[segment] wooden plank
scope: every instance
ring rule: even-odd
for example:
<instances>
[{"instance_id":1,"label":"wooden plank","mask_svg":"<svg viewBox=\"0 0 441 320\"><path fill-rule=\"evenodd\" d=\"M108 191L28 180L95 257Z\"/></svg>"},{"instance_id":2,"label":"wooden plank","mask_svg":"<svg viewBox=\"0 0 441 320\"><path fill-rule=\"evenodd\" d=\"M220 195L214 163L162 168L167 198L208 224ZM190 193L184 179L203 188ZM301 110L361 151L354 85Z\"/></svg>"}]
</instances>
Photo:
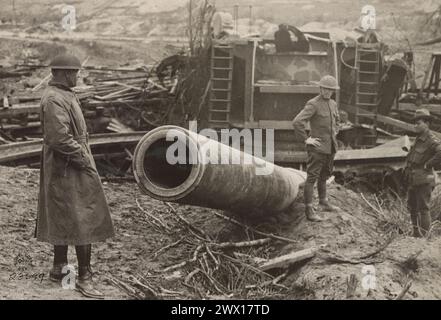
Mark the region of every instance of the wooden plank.
<instances>
[{"instance_id":1,"label":"wooden plank","mask_svg":"<svg viewBox=\"0 0 441 320\"><path fill-rule=\"evenodd\" d=\"M82 105L90 108L97 107L115 106L122 107L127 107L128 105L133 106L144 106L148 104L158 103L167 100L167 98L153 98L151 99L142 100L144 99L131 100L127 99L128 100L114 101L104 101L102 102L98 101L94 101L86 102Z\"/></svg>"},{"instance_id":2,"label":"wooden plank","mask_svg":"<svg viewBox=\"0 0 441 320\"><path fill-rule=\"evenodd\" d=\"M277 163L289 163L302 164L306 163L307 159L307 155L306 151L275 151L274 157L274 161Z\"/></svg>"},{"instance_id":3,"label":"wooden plank","mask_svg":"<svg viewBox=\"0 0 441 320\"><path fill-rule=\"evenodd\" d=\"M433 54L432 54L431 58L426 70L425 69L425 73L419 92L418 96L422 97L423 93L424 89L425 91L425 85L426 87L427 80L435 62L435 58Z\"/></svg>"},{"instance_id":4,"label":"wooden plank","mask_svg":"<svg viewBox=\"0 0 441 320\"><path fill-rule=\"evenodd\" d=\"M147 82L155 87L164 91L168 91L168 89L155 82L150 79L148 79Z\"/></svg>"},{"instance_id":5,"label":"wooden plank","mask_svg":"<svg viewBox=\"0 0 441 320\"><path fill-rule=\"evenodd\" d=\"M410 103L406 103L400 102L399 107L400 105L399 109L405 111L415 111L418 109L424 108L428 110L429 110L429 112L437 114L437 113L441 113L441 105L437 104L426 104L419 106L414 105L416 104Z\"/></svg>"},{"instance_id":6,"label":"wooden plank","mask_svg":"<svg viewBox=\"0 0 441 320\"><path fill-rule=\"evenodd\" d=\"M438 37L436 38L422 42L417 43L416 45L418 46L422 46L434 44L441 42L441 37ZM439 53L434 53L434 55L438 54Z\"/></svg>"},{"instance_id":7,"label":"wooden plank","mask_svg":"<svg viewBox=\"0 0 441 320\"><path fill-rule=\"evenodd\" d=\"M372 170L372 172L378 172L379 168L383 169L388 168L393 170L397 170L403 167L405 163L405 157L399 158L385 158L370 162L364 161L339 161L335 162L334 171L344 172L351 171L349 172L360 171L367 171ZM303 158L298 157L298 151L294 156L292 153L284 152L276 152L275 157L275 163L284 165L289 164L294 164L301 165L304 171L304 166L306 162L306 152L303 153Z\"/></svg>"},{"instance_id":8,"label":"wooden plank","mask_svg":"<svg viewBox=\"0 0 441 320\"><path fill-rule=\"evenodd\" d=\"M138 91L144 91L144 89L139 87L137 87L123 83L119 82L115 82L115 84L123 87L132 89Z\"/></svg>"},{"instance_id":9,"label":"wooden plank","mask_svg":"<svg viewBox=\"0 0 441 320\"><path fill-rule=\"evenodd\" d=\"M368 149L348 150L344 150L338 151L335 157L335 161L344 161L365 160L377 160L389 158L401 158L407 156L407 152L403 151L402 147L393 147L385 148L375 147L377 148Z\"/></svg>"},{"instance_id":10,"label":"wooden plank","mask_svg":"<svg viewBox=\"0 0 441 320\"><path fill-rule=\"evenodd\" d=\"M119 95L126 93L132 90L131 88L126 88L109 94L104 96L101 96L95 95L94 98L100 100L104 100L115 99L119 97Z\"/></svg>"},{"instance_id":11,"label":"wooden plank","mask_svg":"<svg viewBox=\"0 0 441 320\"><path fill-rule=\"evenodd\" d=\"M417 133L414 125L406 122L389 117L382 115L378 114L377 117L377 121L400 128L406 131L413 133ZM362 109L363 114L359 114L359 117L363 117L372 118L375 116L373 113L360 108L361 111ZM345 105L344 108L347 112L353 113L355 109L355 107L347 105ZM436 136L441 139L441 133L436 131L431 130L431 134L432 133Z\"/></svg>"},{"instance_id":12,"label":"wooden plank","mask_svg":"<svg viewBox=\"0 0 441 320\"><path fill-rule=\"evenodd\" d=\"M265 55L267 56L317 56L324 57L328 56L328 53L324 51L311 51L309 52L292 52L274 53L269 53Z\"/></svg>"},{"instance_id":13,"label":"wooden plank","mask_svg":"<svg viewBox=\"0 0 441 320\"><path fill-rule=\"evenodd\" d=\"M41 100L41 96L35 96L37 97L29 96L19 96L15 98L20 102L18 103L31 103L36 101L40 101Z\"/></svg>"},{"instance_id":14,"label":"wooden plank","mask_svg":"<svg viewBox=\"0 0 441 320\"><path fill-rule=\"evenodd\" d=\"M254 84L255 86L256 57L257 52L258 42L259 41L256 40L252 41L253 45L252 61L251 70L251 88L250 107L250 114L249 121L254 121L254 106L255 102L254 99L255 99L254 95L255 91L254 92L255 87Z\"/></svg>"},{"instance_id":15,"label":"wooden plank","mask_svg":"<svg viewBox=\"0 0 441 320\"><path fill-rule=\"evenodd\" d=\"M378 114L377 117L377 121L381 122L385 124L391 125L398 128L414 133L416 133L416 131L414 125L412 124L386 116ZM361 117L371 118L376 117L374 113L361 108L358 109L363 113L358 113L358 116ZM357 114L357 108L353 106L348 105L344 105L342 108L348 112L353 114Z\"/></svg>"},{"instance_id":16,"label":"wooden plank","mask_svg":"<svg viewBox=\"0 0 441 320\"><path fill-rule=\"evenodd\" d=\"M271 269L288 267L290 265L294 263L308 259L314 257L319 249L315 247L295 252L282 256L270 260L266 262L259 266L259 270L266 271Z\"/></svg>"},{"instance_id":17,"label":"wooden plank","mask_svg":"<svg viewBox=\"0 0 441 320\"><path fill-rule=\"evenodd\" d=\"M339 163L369 161L388 162L386 161L404 160L408 154L403 150L401 146L397 147L383 148L378 147L370 149L344 150L338 151L335 157L335 162L337 166ZM306 151L281 151L275 150L275 162L282 163L306 163L307 159L307 155Z\"/></svg>"},{"instance_id":18,"label":"wooden plank","mask_svg":"<svg viewBox=\"0 0 441 320\"><path fill-rule=\"evenodd\" d=\"M294 130L292 123L292 121L283 121L265 120L260 120L258 123L258 128L266 129L270 129L289 130Z\"/></svg>"},{"instance_id":19,"label":"wooden plank","mask_svg":"<svg viewBox=\"0 0 441 320\"><path fill-rule=\"evenodd\" d=\"M41 122L37 121L35 122L29 122L23 125L19 124L5 124L1 125L1 129L6 130L16 130L33 128L37 128L41 126Z\"/></svg>"},{"instance_id":20,"label":"wooden plank","mask_svg":"<svg viewBox=\"0 0 441 320\"><path fill-rule=\"evenodd\" d=\"M374 148L393 148L398 147L402 149L403 150L408 151L410 150L411 142L408 136L406 135L401 137L387 142L376 147Z\"/></svg>"},{"instance_id":21,"label":"wooden plank","mask_svg":"<svg viewBox=\"0 0 441 320\"><path fill-rule=\"evenodd\" d=\"M403 121L386 116L380 115L378 114L376 117L378 121L388 125L392 125L392 126L400 128L404 130L412 133L416 133L416 130L414 125ZM375 116L375 115L371 113L372 114L359 114L360 117L371 118L372 120Z\"/></svg>"},{"instance_id":22,"label":"wooden plank","mask_svg":"<svg viewBox=\"0 0 441 320\"><path fill-rule=\"evenodd\" d=\"M36 104L34 105L15 105L9 108L5 109L0 109L0 117L10 117L22 114L31 113L39 113L40 111L40 106Z\"/></svg>"},{"instance_id":23,"label":"wooden plank","mask_svg":"<svg viewBox=\"0 0 441 320\"><path fill-rule=\"evenodd\" d=\"M260 120L258 121L254 121L252 122L248 121L242 124L243 123L233 123L233 127L252 129L267 129L288 130L294 130L294 129L292 125L292 121L264 120Z\"/></svg>"},{"instance_id":24,"label":"wooden plank","mask_svg":"<svg viewBox=\"0 0 441 320\"><path fill-rule=\"evenodd\" d=\"M340 75L340 70L338 60L339 62L339 57L337 51L337 44L334 42L332 42L333 51L334 59L334 75L337 80L337 83L340 83L341 80ZM341 95L341 91L340 89L335 91L337 92L335 93L337 106L340 106Z\"/></svg>"},{"instance_id":25,"label":"wooden plank","mask_svg":"<svg viewBox=\"0 0 441 320\"><path fill-rule=\"evenodd\" d=\"M312 94L316 94L320 93L320 89L318 86L314 85L272 85L260 84L256 84L256 87L259 87L261 93L291 93Z\"/></svg>"},{"instance_id":26,"label":"wooden plank","mask_svg":"<svg viewBox=\"0 0 441 320\"><path fill-rule=\"evenodd\" d=\"M95 71L106 71L127 72L136 72L143 73L147 72L145 70L138 67L139 68L112 68L96 66L83 66L84 69ZM34 69L43 68L47 68L51 67L49 65L27 64L18 64L15 66L22 67L26 67ZM150 68L151 67L146 65L145 67L146 67Z\"/></svg>"},{"instance_id":27,"label":"wooden plank","mask_svg":"<svg viewBox=\"0 0 441 320\"><path fill-rule=\"evenodd\" d=\"M252 77L252 73L253 65L252 67L253 47L247 42L246 51L246 56L244 57L245 63L245 74L244 105L244 122L250 121L251 117L251 108L252 102L251 98L253 90L254 80Z\"/></svg>"}]
</instances>

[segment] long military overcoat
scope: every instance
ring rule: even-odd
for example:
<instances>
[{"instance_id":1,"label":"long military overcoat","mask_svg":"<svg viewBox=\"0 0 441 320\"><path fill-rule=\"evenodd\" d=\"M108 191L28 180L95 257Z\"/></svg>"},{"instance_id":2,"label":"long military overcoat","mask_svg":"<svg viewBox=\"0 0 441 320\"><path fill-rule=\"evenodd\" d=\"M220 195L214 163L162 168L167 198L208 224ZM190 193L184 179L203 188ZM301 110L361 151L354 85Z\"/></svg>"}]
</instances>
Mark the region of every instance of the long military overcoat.
<instances>
[{"instance_id":1,"label":"long military overcoat","mask_svg":"<svg viewBox=\"0 0 441 320\"><path fill-rule=\"evenodd\" d=\"M83 245L101 241L114 236L114 230L108 206L88 141L88 137L86 125L79 101L74 92L63 85L51 82L43 95L41 102L41 119L44 137L41 161L40 184L37 222L35 234L39 241L48 242L54 245Z\"/></svg>"}]
</instances>

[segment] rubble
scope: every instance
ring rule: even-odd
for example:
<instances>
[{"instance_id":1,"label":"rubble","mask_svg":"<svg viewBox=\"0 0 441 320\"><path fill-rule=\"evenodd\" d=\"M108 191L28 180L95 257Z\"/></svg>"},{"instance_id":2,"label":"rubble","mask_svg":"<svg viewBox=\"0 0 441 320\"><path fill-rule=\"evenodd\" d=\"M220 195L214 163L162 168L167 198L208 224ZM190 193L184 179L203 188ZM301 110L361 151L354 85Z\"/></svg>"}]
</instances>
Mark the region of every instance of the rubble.
<instances>
[{"instance_id":1,"label":"rubble","mask_svg":"<svg viewBox=\"0 0 441 320\"><path fill-rule=\"evenodd\" d=\"M322 58L328 55L338 62L347 53L346 46L355 48L361 33L353 30L353 22L335 23L327 19L333 14L355 15L350 9L321 16L323 22L299 23L300 28L314 44L313 60L283 61L277 65L279 74L266 74L273 66L251 69L247 58L257 51L260 55L260 45L241 55L231 65L215 66L210 64L211 49L203 45L211 35L199 25L193 28L194 41L190 58L184 50L173 48L173 55L151 54L150 47L140 48L136 55L125 52L154 40L182 42L187 18L182 14L184 1L174 1L170 16L162 16L163 3L157 8L136 0L113 5L111 10L121 15L115 18L100 8L105 3L78 3L82 10L95 17L79 24L79 32L92 31L95 35L80 33L77 40L58 33L59 27L50 21L29 28L25 48L1 48L10 51L0 61L0 163L17 167L0 167L0 245L2 251L0 281L2 298L76 299L80 296L55 286L44 277L50 266L51 247L34 241L32 236L35 223L39 171L22 166L38 168L41 147L40 98L48 79L47 58L60 50L81 52L81 57L91 57L82 71L80 85L75 89L82 103L91 136L91 146L102 178L117 231L116 238L94 246L99 283L108 298L149 299L435 299L441 298L440 257L440 218L441 184L435 188L431 205L432 227L426 238L412 239L409 217L400 192L400 171L415 131L412 119L419 96L416 86L404 92L396 109L394 104L397 91L405 81L404 71L411 73L401 58L390 63L398 70L389 69L384 73L382 101L376 112L363 110L363 123L347 122L340 135L342 146L335 159L335 177L330 182L329 196L339 209L320 224L312 224L304 218L301 191L296 188L288 198L277 188L265 186L278 202L259 205L265 191L256 192L248 199L235 199L246 194L232 178L218 170L219 181L206 180L205 187L212 185L226 189L224 194L199 192L198 196L177 205L166 202L177 200L141 194L131 172L145 173L145 159L138 159L134 147L147 132L165 124L185 126L190 119L206 120L210 102L234 100L238 103L228 125L237 128L277 128L284 131L277 143L292 146L290 115L281 114L283 102L294 102L285 94L306 93L298 102L300 107L318 90L311 79L319 73ZM263 41L271 40L277 24L261 19L240 18L236 27L239 34L260 33ZM235 67L240 77L230 83L236 90L248 79L246 90L232 92L230 97L212 95L212 87L230 77L220 71ZM29 269L43 279L37 285L17 279L15 262L21 253L31 258ZM276 162L290 166L304 166L306 152L297 146L276 153ZM429 93L423 103L435 117L433 130L439 135L441 131L440 98L422 85L420 91ZM155 163L147 170L171 178L159 183L175 183L181 171L166 171ZM289 74L279 66L311 64L318 69ZM345 49L337 55L322 44L333 45L322 30L331 31L330 40L340 40ZM194 11L194 25L200 20L209 28L210 14L197 7ZM351 111L353 93L350 88L345 93L346 109ZM361 146L353 143L357 138L372 135L376 138ZM269 57L258 56L258 62L278 60L270 49ZM252 211L258 207L262 210L260 217L237 214ZM352 69L339 77L354 84ZM375 287L365 287L367 274L375 277ZM290 208L275 209L286 197ZM305 22L310 18L305 16L283 23ZM315 5L304 5L305 12L317 11ZM109 41L113 46L104 50L101 40ZM253 180L250 189L264 185ZM357 63L347 58L345 68ZM132 170L132 160L143 165ZM229 205L237 200L241 211ZM250 45L254 42L241 39L237 42ZM267 119L268 109L276 116ZM102 64L103 57L115 59ZM18 38L12 33L6 33L6 37ZM218 59L231 59L223 53ZM149 12L149 19L139 14Z\"/></svg>"},{"instance_id":2,"label":"rubble","mask_svg":"<svg viewBox=\"0 0 441 320\"><path fill-rule=\"evenodd\" d=\"M410 238L411 224L401 201L381 197L376 200L374 195L364 194L366 201L359 194L334 184L330 188L330 197L340 211L328 215L322 224L309 223L303 216L303 205L300 200L292 211L278 215L272 215L261 221L242 220L233 225L228 213L197 207L172 205L141 195L135 182L105 183L104 187L117 231L117 237L105 243L95 244L93 248L100 289L110 298L147 299L185 299L222 297L228 299L347 299L347 278L353 273L359 281L353 293L353 299L397 299L411 279L412 285L402 299L437 299L441 296L439 268L440 226L434 223L432 235L427 239ZM46 278L39 284L23 280L8 280L14 268L13 261L17 253L28 253L33 262L30 272L46 273L50 266L50 247L32 239L35 220L39 170L0 167L0 217L3 234L0 245L3 254L0 262L4 267L0 279L2 298L81 299L76 292L59 288ZM264 272L258 268L265 261L323 244L328 244L306 262L293 263L290 267ZM372 264L376 271L376 288L369 291L362 287L363 268ZM271 233L280 237L268 240Z\"/></svg>"},{"instance_id":3,"label":"rubble","mask_svg":"<svg viewBox=\"0 0 441 320\"><path fill-rule=\"evenodd\" d=\"M169 116L175 97L174 93L169 92L176 86L165 78L164 84L159 84L158 79L153 76L149 77L149 73L153 67L145 69L125 68L113 68L117 70L115 71L100 67L99 70L87 70L83 75L87 84L83 84L78 89L78 94L83 104L90 133L101 133L132 130L147 130L160 124ZM6 85L5 89L0 93L2 105L0 109L0 121L2 125L0 129L0 134L5 141L16 142L24 139L41 137L40 128L27 125L39 121L39 103L42 88L33 92L29 88L34 88L45 81L35 76L29 80L21 81L23 89L14 90L11 85ZM21 68L40 74L39 68L22 66ZM108 128L109 124L118 122L123 126ZM130 115L125 111L131 110ZM93 81L95 85L89 85Z\"/></svg>"}]
</instances>

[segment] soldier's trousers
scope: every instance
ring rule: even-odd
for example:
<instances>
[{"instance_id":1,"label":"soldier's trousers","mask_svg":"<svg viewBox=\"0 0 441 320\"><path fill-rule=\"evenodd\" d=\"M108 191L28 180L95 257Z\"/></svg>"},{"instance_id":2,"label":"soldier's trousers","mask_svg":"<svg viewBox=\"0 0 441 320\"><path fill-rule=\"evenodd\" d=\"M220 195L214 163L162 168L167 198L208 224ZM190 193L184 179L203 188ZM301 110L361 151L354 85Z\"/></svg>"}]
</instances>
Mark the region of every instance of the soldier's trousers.
<instances>
[{"instance_id":1,"label":"soldier's trousers","mask_svg":"<svg viewBox=\"0 0 441 320\"><path fill-rule=\"evenodd\" d=\"M415 228L419 227L423 236L429 229L431 224L431 218L429 210L429 207L431 199L431 195L434 188L432 184L422 184L424 185L413 186L409 188L408 193L408 207L411 217L412 223Z\"/></svg>"},{"instance_id":2,"label":"soldier's trousers","mask_svg":"<svg viewBox=\"0 0 441 320\"><path fill-rule=\"evenodd\" d=\"M308 151L307 170L307 177L305 185L304 198L305 204L311 204L313 199L313 189L316 182L318 181L318 187L319 199L326 199L326 181L331 175L333 171L335 153L329 154L325 154L313 151Z\"/></svg>"}]
</instances>

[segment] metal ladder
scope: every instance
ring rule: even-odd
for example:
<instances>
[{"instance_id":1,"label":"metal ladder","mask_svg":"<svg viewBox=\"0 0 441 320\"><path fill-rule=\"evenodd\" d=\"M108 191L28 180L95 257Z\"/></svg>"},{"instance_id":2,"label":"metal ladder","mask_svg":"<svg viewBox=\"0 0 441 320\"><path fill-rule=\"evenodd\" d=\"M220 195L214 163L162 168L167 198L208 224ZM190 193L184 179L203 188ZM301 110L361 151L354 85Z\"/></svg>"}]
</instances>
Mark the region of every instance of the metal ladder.
<instances>
[{"instance_id":1,"label":"metal ladder","mask_svg":"<svg viewBox=\"0 0 441 320\"><path fill-rule=\"evenodd\" d=\"M230 115L232 99L233 64L233 47L228 45L217 44L212 46L211 73L211 90L209 104L208 126L211 128L229 128L230 124Z\"/></svg>"},{"instance_id":2,"label":"metal ladder","mask_svg":"<svg viewBox=\"0 0 441 320\"><path fill-rule=\"evenodd\" d=\"M381 51L380 44L376 43L357 43L356 50L356 57L355 61L356 69L356 104L355 123L360 124L362 118L366 119L367 118L371 119L375 134L363 136L366 138L377 138L377 121L379 93L381 58Z\"/></svg>"}]
</instances>

